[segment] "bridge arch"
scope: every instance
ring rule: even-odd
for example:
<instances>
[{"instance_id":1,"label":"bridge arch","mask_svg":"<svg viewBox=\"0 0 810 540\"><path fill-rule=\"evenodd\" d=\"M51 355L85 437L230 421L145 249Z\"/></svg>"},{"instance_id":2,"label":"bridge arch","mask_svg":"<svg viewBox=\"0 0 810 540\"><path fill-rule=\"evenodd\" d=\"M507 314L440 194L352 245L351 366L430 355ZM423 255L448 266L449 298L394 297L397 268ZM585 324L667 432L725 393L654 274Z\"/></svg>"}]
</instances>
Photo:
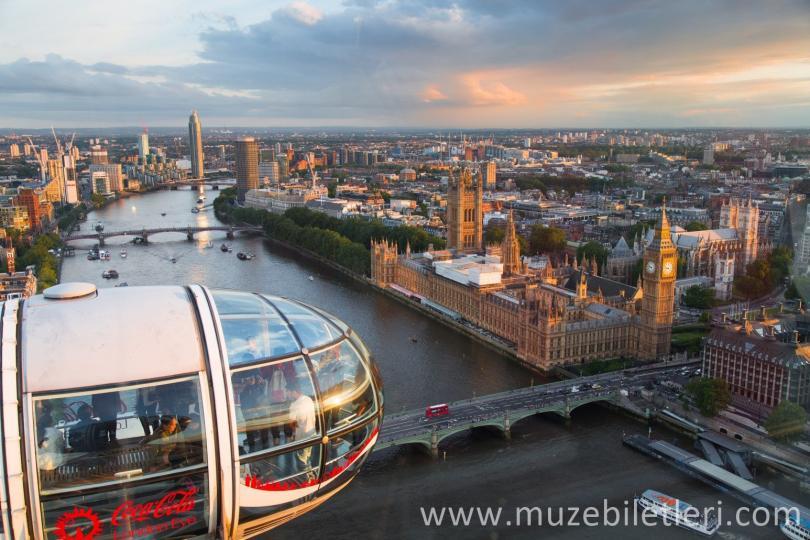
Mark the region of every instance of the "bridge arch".
<instances>
[{"instance_id":1,"label":"bridge arch","mask_svg":"<svg viewBox=\"0 0 810 540\"><path fill-rule=\"evenodd\" d=\"M121 236L144 237L150 237L159 234L177 233L188 237L201 232L220 231L226 232L230 235L234 232L254 232L258 233L263 232L262 227L258 226L179 226L177 227L146 228L118 231L105 231L83 234L72 234L64 237L64 241L67 242L78 240L99 240L100 243L108 239Z\"/></svg>"}]
</instances>

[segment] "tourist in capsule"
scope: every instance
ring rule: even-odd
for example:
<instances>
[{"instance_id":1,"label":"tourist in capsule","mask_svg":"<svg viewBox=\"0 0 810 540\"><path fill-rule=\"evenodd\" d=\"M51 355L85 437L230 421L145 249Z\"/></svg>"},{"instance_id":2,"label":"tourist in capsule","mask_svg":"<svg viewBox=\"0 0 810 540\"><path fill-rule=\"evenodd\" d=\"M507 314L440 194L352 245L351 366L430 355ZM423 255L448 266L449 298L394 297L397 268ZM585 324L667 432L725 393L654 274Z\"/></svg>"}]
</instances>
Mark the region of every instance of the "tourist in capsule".
<instances>
[{"instance_id":1,"label":"tourist in capsule","mask_svg":"<svg viewBox=\"0 0 810 540\"><path fill-rule=\"evenodd\" d=\"M137 392L137 402L136 407L140 422L143 428L145 436L149 436L158 429L159 423L159 414L158 412L159 402L157 393L154 388L140 388Z\"/></svg>"},{"instance_id":2,"label":"tourist in capsule","mask_svg":"<svg viewBox=\"0 0 810 540\"><path fill-rule=\"evenodd\" d=\"M316 414L314 401L308 396L302 393L297 380L293 379L290 383L288 390L293 401L290 407L290 419L293 427L295 440L300 441L305 440L313 435L316 430ZM311 469L311 461L312 447L307 447L296 451L296 465L299 471L307 471Z\"/></svg>"},{"instance_id":3,"label":"tourist in capsule","mask_svg":"<svg viewBox=\"0 0 810 540\"><path fill-rule=\"evenodd\" d=\"M177 445L178 440L179 427L177 419L173 416L165 415L160 418L160 424L158 430L150 436L145 439L145 442L156 445L155 453L154 466L156 470L163 469L172 466L171 456Z\"/></svg>"},{"instance_id":4,"label":"tourist in capsule","mask_svg":"<svg viewBox=\"0 0 810 540\"><path fill-rule=\"evenodd\" d=\"M268 395L272 420L270 429L274 446L282 445L281 434L285 434L283 443L291 442L293 435L293 429L286 417L290 401L288 389L288 380L292 380L295 376L291 363L286 362L280 365L267 366L261 369L262 374L268 379Z\"/></svg>"},{"instance_id":5,"label":"tourist in capsule","mask_svg":"<svg viewBox=\"0 0 810 540\"><path fill-rule=\"evenodd\" d=\"M96 450L96 437L97 429L100 424L92 418L93 410L88 404L84 403L78 408L77 412L78 422L68 429L68 442L71 450L77 452L90 452Z\"/></svg>"},{"instance_id":6,"label":"tourist in capsule","mask_svg":"<svg viewBox=\"0 0 810 540\"><path fill-rule=\"evenodd\" d=\"M246 442L248 452L254 452L269 447L270 433L266 418L269 405L267 381L261 376L259 370L252 370L248 372L240 373L239 390L238 388L242 414L245 420L246 428Z\"/></svg>"},{"instance_id":7,"label":"tourist in capsule","mask_svg":"<svg viewBox=\"0 0 810 540\"><path fill-rule=\"evenodd\" d=\"M119 410L120 402L119 392L107 392L103 393L92 394L92 410L99 419L101 423L100 437L104 443L109 446L114 446L118 444L117 439L117 415Z\"/></svg>"}]
</instances>

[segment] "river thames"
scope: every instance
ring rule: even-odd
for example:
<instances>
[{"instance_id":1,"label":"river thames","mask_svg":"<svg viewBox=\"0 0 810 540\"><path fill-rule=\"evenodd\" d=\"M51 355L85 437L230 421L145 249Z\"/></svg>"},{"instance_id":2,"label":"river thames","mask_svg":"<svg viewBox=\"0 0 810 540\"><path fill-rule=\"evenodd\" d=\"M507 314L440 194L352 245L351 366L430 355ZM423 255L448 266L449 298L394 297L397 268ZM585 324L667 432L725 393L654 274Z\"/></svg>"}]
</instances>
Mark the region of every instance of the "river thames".
<instances>
[{"instance_id":1,"label":"river thames","mask_svg":"<svg viewBox=\"0 0 810 540\"><path fill-rule=\"evenodd\" d=\"M514 526L515 507L603 507L605 501L619 510L648 487L681 498L698 507L721 506L723 522L733 519L738 502L671 468L622 446L623 433L647 433L646 425L593 404L574 411L570 425L552 416L533 417L513 426L511 442L486 431L458 435L441 444L447 458L435 460L415 449L391 449L373 454L354 482L318 509L273 531L267 538L516 538L671 539L697 537L694 533L670 527L586 527ZM61 281L87 281L110 288L119 282L140 285L200 283L207 286L250 290L293 297L323 308L349 323L371 347L383 377L387 413L540 383L540 378L508 359L361 284L286 249L273 247L257 236L226 240L223 232L200 233L192 243L179 234L152 235L148 246L132 245L127 237L107 239L111 261L88 261L83 254L94 242L76 242L76 257L64 259ZM106 232L148 227L219 225L211 209L193 215L197 192L183 190L159 192L123 199L90 214L81 229L86 233L100 220ZM449 526L424 526L420 508L432 507L502 507L502 518L498 526ZM723 524L718 536L725 539L780 538L779 530ZM808 495L800 496L796 485L775 475L761 472L756 481L808 505ZM655 427L653 436L690 446L674 433ZM239 261L234 254L244 250L257 254L253 261ZM119 280L103 280L103 270L117 269ZM233 253L220 252L222 242L233 246ZM218 191L207 191L209 204ZM127 258L119 257L121 247L127 248Z\"/></svg>"}]
</instances>

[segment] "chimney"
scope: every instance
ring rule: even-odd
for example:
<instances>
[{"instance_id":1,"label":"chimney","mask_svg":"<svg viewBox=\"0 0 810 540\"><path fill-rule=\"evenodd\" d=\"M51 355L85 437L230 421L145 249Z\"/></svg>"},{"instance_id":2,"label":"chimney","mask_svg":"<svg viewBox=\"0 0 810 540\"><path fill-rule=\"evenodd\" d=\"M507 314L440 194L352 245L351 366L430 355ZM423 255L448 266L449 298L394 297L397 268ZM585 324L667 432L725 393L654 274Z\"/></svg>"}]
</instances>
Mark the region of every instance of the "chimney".
<instances>
[{"instance_id":1,"label":"chimney","mask_svg":"<svg viewBox=\"0 0 810 540\"><path fill-rule=\"evenodd\" d=\"M766 321L766 309L764 305L761 305L760 308L760 320L764 321L765 319Z\"/></svg>"},{"instance_id":2,"label":"chimney","mask_svg":"<svg viewBox=\"0 0 810 540\"><path fill-rule=\"evenodd\" d=\"M798 330L794 330L793 333L793 342L794 344L798 344L799 342L799 334Z\"/></svg>"},{"instance_id":3,"label":"chimney","mask_svg":"<svg viewBox=\"0 0 810 540\"><path fill-rule=\"evenodd\" d=\"M780 314L784 312L784 306L783 302L779 302L778 305L778 309Z\"/></svg>"}]
</instances>

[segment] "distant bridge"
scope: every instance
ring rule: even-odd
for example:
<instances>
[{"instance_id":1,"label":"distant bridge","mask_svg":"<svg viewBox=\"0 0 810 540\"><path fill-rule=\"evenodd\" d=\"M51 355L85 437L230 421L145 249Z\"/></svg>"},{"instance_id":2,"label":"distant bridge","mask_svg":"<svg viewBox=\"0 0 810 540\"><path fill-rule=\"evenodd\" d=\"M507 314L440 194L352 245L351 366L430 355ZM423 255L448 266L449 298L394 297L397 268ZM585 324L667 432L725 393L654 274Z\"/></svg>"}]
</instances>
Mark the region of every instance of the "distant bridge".
<instances>
[{"instance_id":1,"label":"distant bridge","mask_svg":"<svg viewBox=\"0 0 810 540\"><path fill-rule=\"evenodd\" d=\"M192 186L207 185L236 185L236 180L233 178L222 178L220 179L196 179L174 180L169 180L158 184L158 187L184 186L188 185Z\"/></svg>"},{"instance_id":2,"label":"distant bridge","mask_svg":"<svg viewBox=\"0 0 810 540\"><path fill-rule=\"evenodd\" d=\"M431 452L434 457L438 456L439 443L448 437L471 429L484 427L493 428L503 433L506 438L511 437L511 427L518 421L541 413L554 413L568 420L576 408L595 402L606 402L632 410L637 414L648 415L649 411L643 411L632 405L622 391L624 388L640 386L690 365L695 365L694 361L675 364L650 366L574 379L507 391L449 403L449 414L427 419L424 409L420 409L385 415L374 451L394 446L411 445L420 446Z\"/></svg>"},{"instance_id":3,"label":"distant bridge","mask_svg":"<svg viewBox=\"0 0 810 540\"><path fill-rule=\"evenodd\" d=\"M121 236L132 236L136 238L140 238L141 243L148 243L149 237L156 234L169 233L184 234L189 241L193 240L195 234L208 231L225 231L228 239L233 239L235 232L249 232L260 233L264 230L259 226L221 226L197 226L175 227L147 228L118 231L105 231L82 234L71 234L65 237L63 241L83 240L92 239L97 240L100 246L104 245L106 239Z\"/></svg>"}]
</instances>

